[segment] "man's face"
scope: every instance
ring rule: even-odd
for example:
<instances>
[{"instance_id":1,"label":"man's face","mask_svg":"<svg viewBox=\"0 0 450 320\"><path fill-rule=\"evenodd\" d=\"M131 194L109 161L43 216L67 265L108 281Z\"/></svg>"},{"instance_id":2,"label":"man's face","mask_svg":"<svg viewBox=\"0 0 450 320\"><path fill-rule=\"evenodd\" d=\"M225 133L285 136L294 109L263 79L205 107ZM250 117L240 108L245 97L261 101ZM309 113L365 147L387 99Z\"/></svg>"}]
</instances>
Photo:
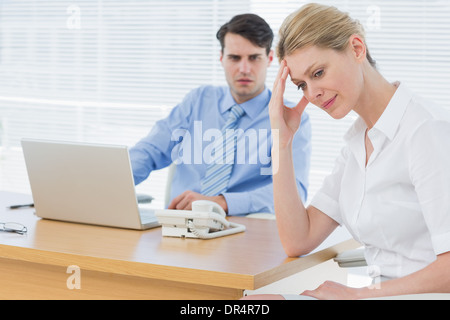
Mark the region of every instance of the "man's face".
<instances>
[{"instance_id":1,"label":"man's face","mask_svg":"<svg viewBox=\"0 0 450 320\"><path fill-rule=\"evenodd\" d=\"M224 69L227 82L231 90L231 94L237 103L242 103L255 97L264 90L267 70L273 59L273 53L271 50L268 56L265 49L257 46L253 44L248 40L241 36L233 33L227 33L224 40L224 47L221 55L220 60Z\"/></svg>"}]
</instances>

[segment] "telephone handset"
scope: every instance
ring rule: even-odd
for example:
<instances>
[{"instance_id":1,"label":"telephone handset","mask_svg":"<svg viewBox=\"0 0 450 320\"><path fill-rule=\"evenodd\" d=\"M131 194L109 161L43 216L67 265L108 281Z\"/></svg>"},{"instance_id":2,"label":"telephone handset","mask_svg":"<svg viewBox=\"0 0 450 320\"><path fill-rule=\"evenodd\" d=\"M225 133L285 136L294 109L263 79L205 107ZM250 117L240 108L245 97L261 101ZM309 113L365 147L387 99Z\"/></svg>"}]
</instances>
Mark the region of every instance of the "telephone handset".
<instances>
[{"instance_id":1,"label":"telephone handset","mask_svg":"<svg viewBox=\"0 0 450 320\"><path fill-rule=\"evenodd\" d=\"M217 203L207 200L197 200L192 203L192 211L188 210L157 210L156 215L160 224L162 225L162 236L210 239L245 231L245 226L227 221L225 217L226 215L223 209Z\"/></svg>"}]
</instances>

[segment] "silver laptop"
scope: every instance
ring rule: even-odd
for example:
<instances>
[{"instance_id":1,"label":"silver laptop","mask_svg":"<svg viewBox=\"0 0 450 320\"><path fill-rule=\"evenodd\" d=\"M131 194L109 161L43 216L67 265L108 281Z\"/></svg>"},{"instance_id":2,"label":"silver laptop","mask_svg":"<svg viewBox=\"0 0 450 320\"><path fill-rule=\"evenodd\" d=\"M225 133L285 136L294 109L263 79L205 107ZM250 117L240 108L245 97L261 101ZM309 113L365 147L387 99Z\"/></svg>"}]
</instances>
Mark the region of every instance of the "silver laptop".
<instances>
[{"instance_id":1,"label":"silver laptop","mask_svg":"<svg viewBox=\"0 0 450 320\"><path fill-rule=\"evenodd\" d=\"M43 218L81 223L141 230L160 226L153 210L146 208L139 208L138 205L127 146L102 145L82 143L64 142L29 139L22 139L22 145L35 208L37 216Z\"/></svg>"}]
</instances>

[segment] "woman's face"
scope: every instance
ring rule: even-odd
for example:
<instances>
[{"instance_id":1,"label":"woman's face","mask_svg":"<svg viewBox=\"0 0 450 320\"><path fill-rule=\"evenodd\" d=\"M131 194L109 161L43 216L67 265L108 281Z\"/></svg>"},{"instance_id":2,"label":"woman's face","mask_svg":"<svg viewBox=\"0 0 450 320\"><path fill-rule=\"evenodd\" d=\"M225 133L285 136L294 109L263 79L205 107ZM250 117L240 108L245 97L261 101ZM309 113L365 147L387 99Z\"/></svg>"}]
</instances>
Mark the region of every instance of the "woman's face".
<instances>
[{"instance_id":1,"label":"woman's face","mask_svg":"<svg viewBox=\"0 0 450 320\"><path fill-rule=\"evenodd\" d=\"M290 71L290 76L293 83L301 90L308 101L326 111L331 116L336 119L340 119L346 116L357 104L362 91L363 83L362 69L351 47L350 47L342 53L332 49L323 49L316 46L309 46L304 48L298 49L292 54L286 57L285 60Z\"/></svg>"}]
</instances>

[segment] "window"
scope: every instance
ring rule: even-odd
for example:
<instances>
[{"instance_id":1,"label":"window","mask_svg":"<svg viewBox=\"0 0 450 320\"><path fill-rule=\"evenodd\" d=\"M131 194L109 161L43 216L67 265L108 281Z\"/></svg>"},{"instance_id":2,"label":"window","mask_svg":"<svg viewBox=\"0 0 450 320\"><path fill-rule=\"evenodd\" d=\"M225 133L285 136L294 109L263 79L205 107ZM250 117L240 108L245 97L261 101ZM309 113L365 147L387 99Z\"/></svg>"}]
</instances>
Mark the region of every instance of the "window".
<instances>
[{"instance_id":1,"label":"window","mask_svg":"<svg viewBox=\"0 0 450 320\"><path fill-rule=\"evenodd\" d=\"M163 117L192 89L203 84L226 85L219 59L220 46L215 37L217 29L235 14L250 12L258 13L269 22L275 33L285 17L307 1L229 0L101 1L77 0L70 2L59 1L3 0L0 4L0 189L21 192L30 192L19 139L26 137L132 145L148 132L157 119ZM390 81L400 80L417 92L436 101L445 107L450 108L450 24L450 5L447 1L417 0L344 1L317 1L333 5L359 19L366 28L368 45L381 73ZM316 107L308 106L313 128L313 149L310 188L310 198L333 167L334 160L343 144L342 136L355 118L353 114L337 122ZM151 173L151 178L138 187L138 191L153 194L157 206L163 203L166 171ZM278 68L276 60L268 72L267 86L271 87ZM287 99L298 101L300 93L292 86L288 86Z\"/></svg>"}]
</instances>

